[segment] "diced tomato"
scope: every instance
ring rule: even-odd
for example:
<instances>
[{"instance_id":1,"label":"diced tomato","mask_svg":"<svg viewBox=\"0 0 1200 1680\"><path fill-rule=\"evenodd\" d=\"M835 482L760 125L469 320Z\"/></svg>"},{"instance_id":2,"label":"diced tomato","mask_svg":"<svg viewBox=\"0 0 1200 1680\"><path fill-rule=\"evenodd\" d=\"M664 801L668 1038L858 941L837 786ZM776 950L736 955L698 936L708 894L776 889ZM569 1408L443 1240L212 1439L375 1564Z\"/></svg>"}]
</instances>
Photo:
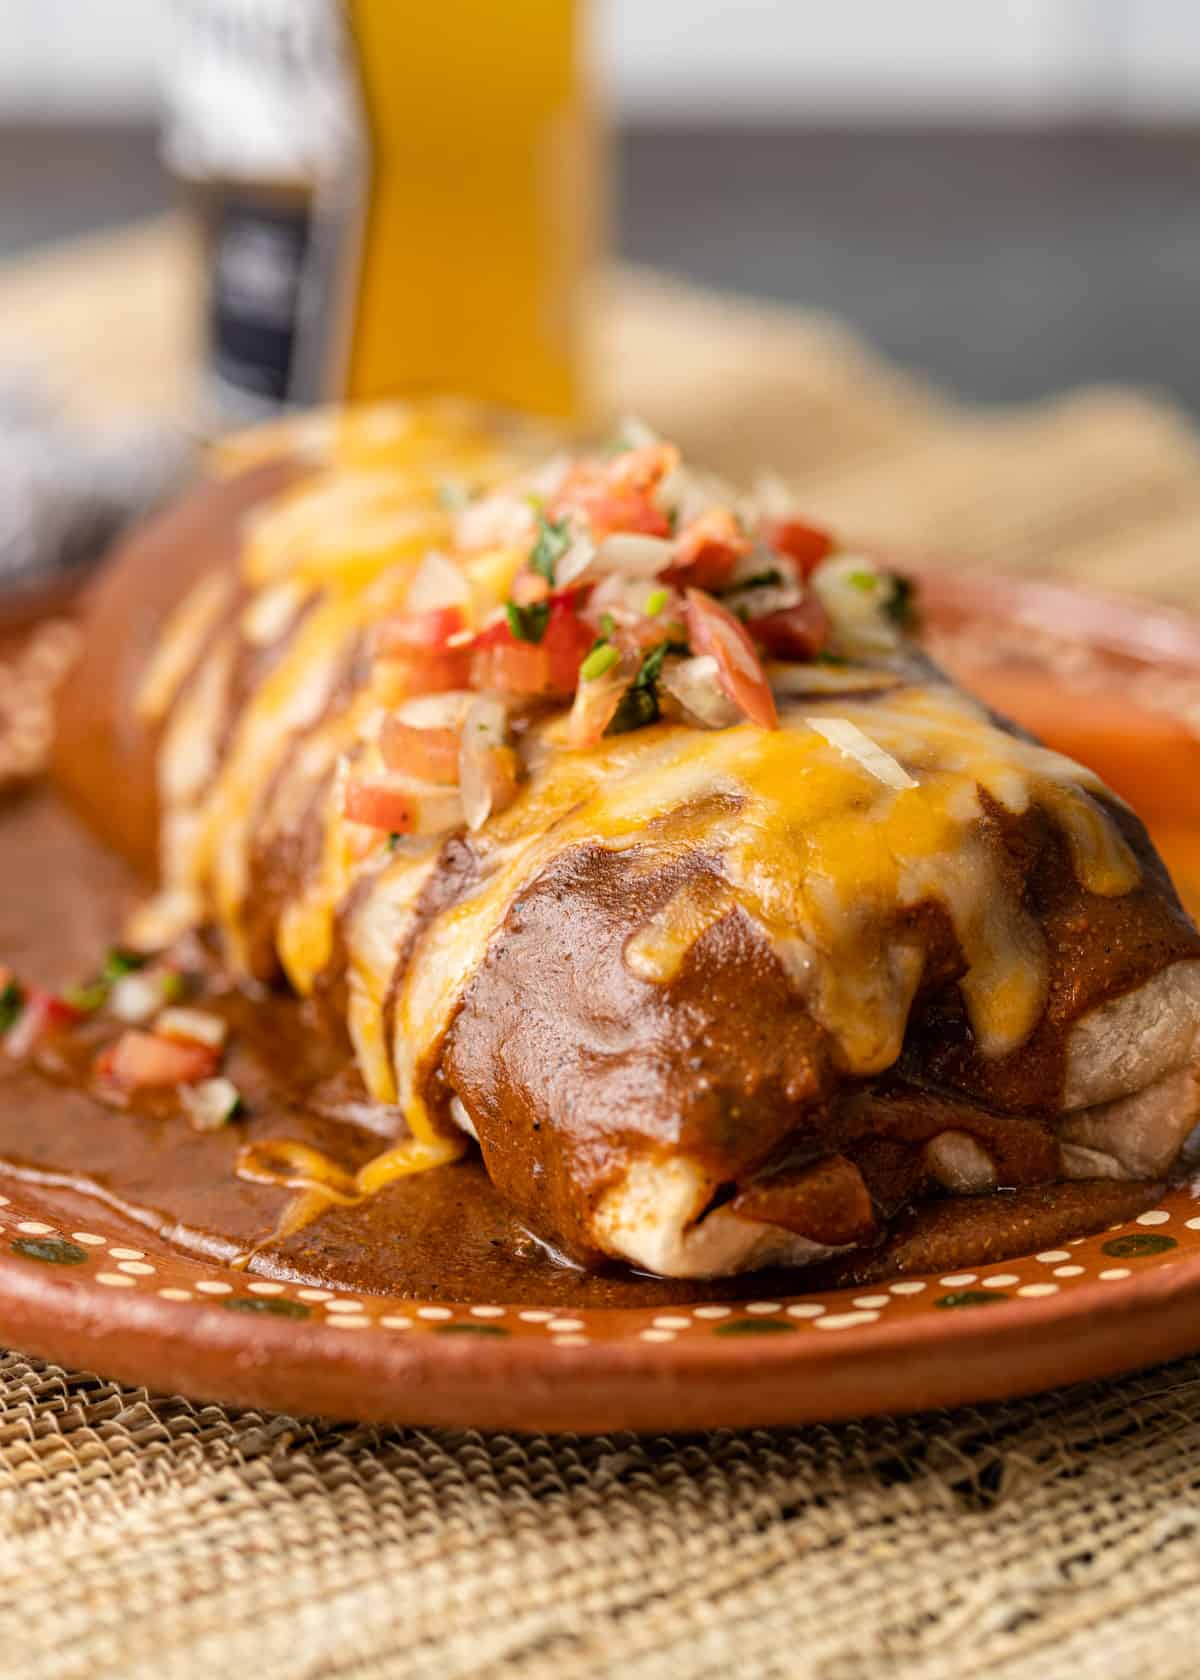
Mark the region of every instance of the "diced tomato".
<instances>
[{"instance_id":1,"label":"diced tomato","mask_svg":"<svg viewBox=\"0 0 1200 1680\"><path fill-rule=\"evenodd\" d=\"M724 508L713 508L689 523L680 534L676 544L676 561L664 576L669 580L708 590L720 589L728 582L738 560L751 552L753 544L741 529L731 511Z\"/></svg>"},{"instance_id":2,"label":"diced tomato","mask_svg":"<svg viewBox=\"0 0 1200 1680\"><path fill-rule=\"evenodd\" d=\"M456 605L449 605L418 612L395 614L376 623L373 633L375 650L385 656L444 651L451 639L466 629L466 620L462 608Z\"/></svg>"},{"instance_id":3,"label":"diced tomato","mask_svg":"<svg viewBox=\"0 0 1200 1680\"><path fill-rule=\"evenodd\" d=\"M795 518L763 520L761 532L764 542L774 551L787 556L796 562L803 578L809 576L816 566L835 549L835 540L827 531Z\"/></svg>"},{"instance_id":4,"label":"diced tomato","mask_svg":"<svg viewBox=\"0 0 1200 1680\"><path fill-rule=\"evenodd\" d=\"M450 646L451 639L464 636L467 626L462 609L457 606L446 606L421 612L395 615L379 622L373 630L374 648L387 672L389 697L396 702L404 695L443 692L466 687L469 670L469 648Z\"/></svg>"},{"instance_id":5,"label":"diced tomato","mask_svg":"<svg viewBox=\"0 0 1200 1680\"><path fill-rule=\"evenodd\" d=\"M530 571L523 571L517 575L512 585L511 598L519 605L525 606L546 600L550 593L550 586L546 579L538 573Z\"/></svg>"},{"instance_id":6,"label":"diced tomato","mask_svg":"<svg viewBox=\"0 0 1200 1680\"><path fill-rule=\"evenodd\" d=\"M391 713L384 717L378 741L383 759L388 768L443 785L454 785L458 780L459 733L455 729L435 727L425 728L410 725Z\"/></svg>"},{"instance_id":7,"label":"diced tomato","mask_svg":"<svg viewBox=\"0 0 1200 1680\"><path fill-rule=\"evenodd\" d=\"M686 590L686 617L689 640L694 653L711 655L717 662L718 680L723 692L752 721L764 728L778 728L778 717L775 700L750 637L738 619L709 595L695 588Z\"/></svg>"},{"instance_id":8,"label":"diced tomato","mask_svg":"<svg viewBox=\"0 0 1200 1680\"><path fill-rule=\"evenodd\" d=\"M829 616L819 599L810 592L802 601L793 606L749 620L746 626L751 636L772 655L782 660L805 660L814 658L827 643L830 630Z\"/></svg>"},{"instance_id":9,"label":"diced tomato","mask_svg":"<svg viewBox=\"0 0 1200 1680\"><path fill-rule=\"evenodd\" d=\"M573 693L582 661L593 643L594 633L579 616L575 594L566 590L551 597L546 627L540 642L528 642L516 637L506 620L490 626L475 639L471 673L473 688L527 696L552 695L566 696Z\"/></svg>"},{"instance_id":10,"label":"diced tomato","mask_svg":"<svg viewBox=\"0 0 1200 1680\"><path fill-rule=\"evenodd\" d=\"M578 680L579 669L594 640L593 631L580 617L574 599L569 595L560 595L552 598L550 616L542 645L550 660L549 680L552 691L566 695L572 693Z\"/></svg>"},{"instance_id":11,"label":"diced tomato","mask_svg":"<svg viewBox=\"0 0 1200 1680\"><path fill-rule=\"evenodd\" d=\"M415 832L417 815L416 801L411 791L395 787L383 781L364 778L347 782L343 802L343 814L349 820L370 827L402 834Z\"/></svg>"},{"instance_id":12,"label":"diced tomato","mask_svg":"<svg viewBox=\"0 0 1200 1680\"><path fill-rule=\"evenodd\" d=\"M192 1083L213 1076L219 1064L219 1052L209 1046L164 1037L130 1028L96 1059L94 1070L97 1079L130 1091Z\"/></svg>"},{"instance_id":13,"label":"diced tomato","mask_svg":"<svg viewBox=\"0 0 1200 1680\"><path fill-rule=\"evenodd\" d=\"M74 1007L63 998L37 987L28 987L25 993L21 1011L4 1040L5 1048L10 1055L18 1057L28 1054L48 1037L77 1023L84 1018L84 1013Z\"/></svg>"},{"instance_id":14,"label":"diced tomato","mask_svg":"<svg viewBox=\"0 0 1200 1680\"><path fill-rule=\"evenodd\" d=\"M604 471L604 478L612 490L645 496L650 494L666 476L678 466L681 454L675 445L659 441L623 451L611 458Z\"/></svg>"},{"instance_id":15,"label":"diced tomato","mask_svg":"<svg viewBox=\"0 0 1200 1680\"><path fill-rule=\"evenodd\" d=\"M670 524L666 514L651 501L648 490L633 487L592 466L580 465L570 470L548 511L556 519L569 515L581 515L588 523L593 540L597 542L614 532L633 533L665 537L670 535Z\"/></svg>"}]
</instances>

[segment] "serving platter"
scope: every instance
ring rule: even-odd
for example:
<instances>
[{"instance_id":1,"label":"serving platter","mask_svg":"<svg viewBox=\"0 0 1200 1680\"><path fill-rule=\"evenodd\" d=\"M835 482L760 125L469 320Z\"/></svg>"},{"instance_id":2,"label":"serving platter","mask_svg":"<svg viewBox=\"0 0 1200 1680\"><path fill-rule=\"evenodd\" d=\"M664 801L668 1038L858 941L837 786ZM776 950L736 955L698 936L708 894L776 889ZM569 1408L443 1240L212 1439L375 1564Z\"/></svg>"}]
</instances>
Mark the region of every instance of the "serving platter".
<instances>
[{"instance_id":1,"label":"serving platter","mask_svg":"<svg viewBox=\"0 0 1200 1680\"><path fill-rule=\"evenodd\" d=\"M886 1271L852 1287L805 1291L803 1274L681 1290L643 1278L614 1293L532 1255L526 1279L511 1254L468 1267L428 1265L407 1279L400 1264L365 1266L351 1239L234 1266L210 1228L145 1214L136 1150L113 1154L105 1111L71 1130L74 1175L10 1148L25 1122L17 1087L0 1082L0 1132L10 1164L0 1161L0 1338L26 1352L160 1390L258 1407L398 1423L505 1429L684 1429L793 1423L994 1398L1131 1368L1200 1348L1200 1189L1184 1176L1150 1206L1111 1206L1125 1215L1084 1237L1045 1241L1047 1210L1034 1200L998 1225L987 1263ZM970 687L1056 745L1091 763L1143 812L1194 911L1200 906L1200 627L1186 616L1049 585L934 571L923 581L931 647ZM30 891L9 893L0 911L0 953L17 964L23 944L78 951L103 946L105 909L119 889L114 866L66 828L62 816L28 801L0 818L0 867L37 849L46 863ZM438 1203L443 1255L486 1214L478 1174ZM231 1183L214 1220L236 1234L243 1191ZM171 1155L181 1176L206 1170L190 1148ZM66 890L83 865L103 889ZM54 1129L53 1107L27 1123Z\"/></svg>"}]
</instances>

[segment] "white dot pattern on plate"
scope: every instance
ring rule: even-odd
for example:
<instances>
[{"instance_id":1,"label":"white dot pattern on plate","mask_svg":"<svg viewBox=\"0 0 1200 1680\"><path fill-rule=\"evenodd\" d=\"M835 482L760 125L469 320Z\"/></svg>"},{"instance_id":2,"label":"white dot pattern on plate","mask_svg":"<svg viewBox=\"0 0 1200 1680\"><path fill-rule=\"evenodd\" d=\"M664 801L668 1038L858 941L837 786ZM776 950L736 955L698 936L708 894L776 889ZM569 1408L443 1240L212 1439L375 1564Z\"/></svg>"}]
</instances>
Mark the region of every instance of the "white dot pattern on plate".
<instances>
[{"instance_id":1,"label":"white dot pattern on plate","mask_svg":"<svg viewBox=\"0 0 1200 1680\"><path fill-rule=\"evenodd\" d=\"M289 1300L322 1306L325 1325L351 1333L468 1328L471 1321L511 1320L497 1336L537 1327L551 1346L576 1349L594 1346L601 1324L605 1338L666 1346L685 1336L690 1342L736 1318L739 1330L781 1314L806 1329L834 1332L871 1327L899 1300L912 1300L900 1323L914 1311L924 1317L932 1306L970 1304L973 1294L943 1302L946 1291L982 1289L1014 1301L1067 1300L1072 1282L1120 1284L1154 1266L1153 1255L1172 1251L1172 1260L1200 1261L1200 1198L1188 1201L1182 1189L1166 1203L1090 1237L1073 1238L1009 1265L1019 1269L949 1272L938 1277L902 1277L869 1286L864 1292L832 1291L810 1299L762 1299L604 1312L469 1302L443 1304L382 1300L371 1302L324 1288L262 1278L224 1280L220 1269L162 1252L151 1256L89 1229L68 1233L76 1254L53 1254L60 1237L55 1226L29 1209L13 1208L8 1232L35 1240L24 1254L19 1242L14 1249L25 1260L74 1262L78 1275L111 1290L142 1290L165 1301L203 1308L214 1297L229 1297L220 1304L250 1305L253 1297L278 1298L281 1313ZM1137 1264L1106 1264L1105 1247L1120 1251L1131 1241ZM1169 1236L1137 1237L1138 1230L1172 1225L1183 1244ZM785 1327L762 1322L762 1329Z\"/></svg>"},{"instance_id":2,"label":"white dot pattern on plate","mask_svg":"<svg viewBox=\"0 0 1200 1680\"><path fill-rule=\"evenodd\" d=\"M814 1321L816 1329L834 1331L856 1327L877 1321L881 1315L876 1311L861 1310L838 1314L828 1314Z\"/></svg>"}]
</instances>

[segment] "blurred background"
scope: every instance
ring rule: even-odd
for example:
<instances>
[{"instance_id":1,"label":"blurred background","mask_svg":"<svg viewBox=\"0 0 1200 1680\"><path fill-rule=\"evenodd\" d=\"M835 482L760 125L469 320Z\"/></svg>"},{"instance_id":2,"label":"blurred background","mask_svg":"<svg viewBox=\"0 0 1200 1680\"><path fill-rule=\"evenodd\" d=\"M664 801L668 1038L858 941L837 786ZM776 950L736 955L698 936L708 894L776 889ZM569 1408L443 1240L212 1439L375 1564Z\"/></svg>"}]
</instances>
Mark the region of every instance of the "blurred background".
<instances>
[{"instance_id":1,"label":"blurred background","mask_svg":"<svg viewBox=\"0 0 1200 1680\"><path fill-rule=\"evenodd\" d=\"M1192 0L1016 0L980 7L949 0L843 0L835 7L761 0L596 0L592 17L598 68L615 132L613 241L620 255L726 288L838 312L887 353L974 399L1028 399L1085 380L1118 379L1159 388L1200 411L1195 302L1200 294L1200 7ZM131 220L172 204L175 194L156 157L158 72L170 0L0 0L0 261L61 237Z\"/></svg>"}]
</instances>

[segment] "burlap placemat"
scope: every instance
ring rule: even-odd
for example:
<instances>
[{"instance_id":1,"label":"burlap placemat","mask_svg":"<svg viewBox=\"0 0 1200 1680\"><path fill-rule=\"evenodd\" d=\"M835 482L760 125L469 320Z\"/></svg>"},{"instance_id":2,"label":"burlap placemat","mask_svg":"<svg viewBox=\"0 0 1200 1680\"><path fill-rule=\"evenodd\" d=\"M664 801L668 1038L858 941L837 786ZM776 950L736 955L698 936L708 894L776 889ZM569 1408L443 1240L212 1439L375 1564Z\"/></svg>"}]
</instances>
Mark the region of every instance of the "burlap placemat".
<instances>
[{"instance_id":1,"label":"burlap placemat","mask_svg":"<svg viewBox=\"0 0 1200 1680\"><path fill-rule=\"evenodd\" d=\"M1016 1404L826 1429L669 1439L497 1437L344 1428L195 1407L10 1357L0 1361L0 1673L17 1675L166 1677L495 1676L564 1680L596 1676L960 1680L965 1676L1182 1676L1194 1667L1191 1636L1200 1607L1200 1360ZM602 392L607 406L639 412L715 463L744 474L767 461L802 484L813 509L866 538L977 563L1076 577L1180 601L1200 599L1200 445L1188 421L1166 403L1123 390L1094 390L1026 410L970 412L884 364L834 322L700 294L656 277L619 274L601 308ZM49 256L0 277L0 347L44 358L79 411L100 414L127 404L180 414L187 405L188 265L179 227L170 222Z\"/></svg>"}]
</instances>

